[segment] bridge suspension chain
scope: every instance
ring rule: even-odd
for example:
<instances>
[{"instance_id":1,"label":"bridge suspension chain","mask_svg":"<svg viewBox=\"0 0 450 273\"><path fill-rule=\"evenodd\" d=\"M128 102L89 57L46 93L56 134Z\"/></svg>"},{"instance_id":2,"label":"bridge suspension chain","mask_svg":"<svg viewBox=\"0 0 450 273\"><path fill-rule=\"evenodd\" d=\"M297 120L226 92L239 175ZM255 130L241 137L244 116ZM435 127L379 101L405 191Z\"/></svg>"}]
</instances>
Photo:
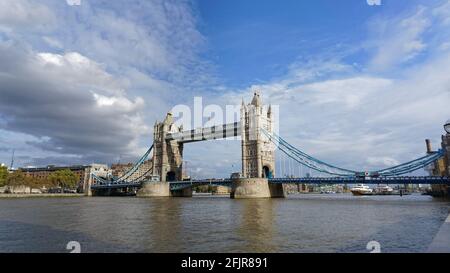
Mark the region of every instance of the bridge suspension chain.
<instances>
[{"instance_id":1,"label":"bridge suspension chain","mask_svg":"<svg viewBox=\"0 0 450 273\"><path fill-rule=\"evenodd\" d=\"M410 173L417 170L425 167L434 162L443 156L444 154L442 149L440 149L440 150L436 152L422 157L402 164L388 168L380 170L374 172L377 173L383 176L392 176Z\"/></svg>"},{"instance_id":2,"label":"bridge suspension chain","mask_svg":"<svg viewBox=\"0 0 450 273\"><path fill-rule=\"evenodd\" d=\"M274 144L278 144L278 148L283 152L301 164L307 167L320 172L330 174L341 176L354 176L362 172L341 168L327 163L317 159L307 154L296 148L274 133L270 133L264 129L260 129ZM396 176L412 172L425 167L442 157L444 154L442 148L436 152L395 166L375 171L370 171L368 175L391 176Z\"/></svg>"},{"instance_id":3,"label":"bridge suspension chain","mask_svg":"<svg viewBox=\"0 0 450 273\"><path fill-rule=\"evenodd\" d=\"M117 181L116 182L124 181L136 172L141 165L142 165L149 155L152 150L154 145L152 144L151 146L141 158L137 161L133 167L124 174L118 178L113 181Z\"/></svg>"},{"instance_id":4,"label":"bridge suspension chain","mask_svg":"<svg viewBox=\"0 0 450 273\"><path fill-rule=\"evenodd\" d=\"M151 145L151 146L146 152L133 166L133 167L124 174L118 178L111 180L107 180L100 177L94 174L92 174L92 178L102 183L109 184L130 183L136 183L138 182L153 169L153 166L147 171L139 177L134 179L130 181L126 180L129 178L134 174L145 161L148 157L150 153L153 149L154 145Z\"/></svg>"},{"instance_id":5,"label":"bridge suspension chain","mask_svg":"<svg viewBox=\"0 0 450 273\"><path fill-rule=\"evenodd\" d=\"M320 172L329 174L333 175L344 176L355 175L356 171L346 169L334 166L317 159L305 153L291 145L286 141L276 134L267 132L265 129L261 129L264 134L268 137L270 141L277 145L279 149L291 158L297 162L307 167Z\"/></svg>"}]
</instances>

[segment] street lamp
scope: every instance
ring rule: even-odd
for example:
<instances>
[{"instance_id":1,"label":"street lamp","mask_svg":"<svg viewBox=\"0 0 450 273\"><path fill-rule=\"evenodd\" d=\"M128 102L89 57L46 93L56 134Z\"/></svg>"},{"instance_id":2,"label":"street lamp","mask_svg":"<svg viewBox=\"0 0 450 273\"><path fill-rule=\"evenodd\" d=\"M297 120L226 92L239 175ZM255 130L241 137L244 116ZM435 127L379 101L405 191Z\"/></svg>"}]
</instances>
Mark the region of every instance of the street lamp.
<instances>
[{"instance_id":1,"label":"street lamp","mask_svg":"<svg viewBox=\"0 0 450 273\"><path fill-rule=\"evenodd\" d=\"M447 121L444 126L445 131L449 134L450 134L450 119L448 120Z\"/></svg>"}]
</instances>

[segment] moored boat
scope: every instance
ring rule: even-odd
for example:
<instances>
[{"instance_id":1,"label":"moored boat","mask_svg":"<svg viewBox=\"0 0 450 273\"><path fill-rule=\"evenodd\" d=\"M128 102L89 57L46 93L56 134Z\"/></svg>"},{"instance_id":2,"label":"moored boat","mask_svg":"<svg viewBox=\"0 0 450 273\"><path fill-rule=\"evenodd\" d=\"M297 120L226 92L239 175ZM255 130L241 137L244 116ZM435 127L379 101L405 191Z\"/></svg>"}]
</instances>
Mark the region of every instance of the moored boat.
<instances>
[{"instance_id":1,"label":"moored boat","mask_svg":"<svg viewBox=\"0 0 450 273\"><path fill-rule=\"evenodd\" d=\"M359 196L364 195L371 195L373 194L373 190L369 187L363 184L358 184L358 185L350 189L353 195Z\"/></svg>"},{"instance_id":2,"label":"moored boat","mask_svg":"<svg viewBox=\"0 0 450 273\"><path fill-rule=\"evenodd\" d=\"M394 192L393 188L387 185L382 186L378 185L380 186L375 187L374 192L375 194L380 195L392 195Z\"/></svg>"}]
</instances>

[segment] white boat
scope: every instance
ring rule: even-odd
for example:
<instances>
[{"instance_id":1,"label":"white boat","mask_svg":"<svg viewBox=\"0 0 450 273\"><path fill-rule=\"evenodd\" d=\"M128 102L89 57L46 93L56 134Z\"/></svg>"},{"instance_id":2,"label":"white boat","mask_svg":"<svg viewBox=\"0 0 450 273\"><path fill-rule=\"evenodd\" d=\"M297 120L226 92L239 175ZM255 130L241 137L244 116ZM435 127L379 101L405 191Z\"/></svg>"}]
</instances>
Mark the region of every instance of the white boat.
<instances>
[{"instance_id":1,"label":"white boat","mask_svg":"<svg viewBox=\"0 0 450 273\"><path fill-rule=\"evenodd\" d=\"M358 185L350 189L350 190L353 194L354 195L371 195L373 194L373 190L369 187L363 184L358 184Z\"/></svg>"},{"instance_id":2,"label":"white boat","mask_svg":"<svg viewBox=\"0 0 450 273\"><path fill-rule=\"evenodd\" d=\"M390 187L386 185L382 186L377 186L374 190L375 193L379 195L388 195L393 194L393 188Z\"/></svg>"}]
</instances>

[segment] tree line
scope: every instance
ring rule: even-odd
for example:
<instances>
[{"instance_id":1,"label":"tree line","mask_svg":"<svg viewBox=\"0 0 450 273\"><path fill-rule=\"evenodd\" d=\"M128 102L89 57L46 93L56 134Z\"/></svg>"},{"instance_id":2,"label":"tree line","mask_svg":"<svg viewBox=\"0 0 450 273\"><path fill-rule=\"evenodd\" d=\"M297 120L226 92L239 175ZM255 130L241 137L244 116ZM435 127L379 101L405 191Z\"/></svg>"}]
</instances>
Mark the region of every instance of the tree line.
<instances>
[{"instance_id":1,"label":"tree line","mask_svg":"<svg viewBox=\"0 0 450 273\"><path fill-rule=\"evenodd\" d=\"M0 166L0 187L7 186L13 187L16 186L25 186L36 189L58 187L65 189L75 189L78 185L78 178L75 173L68 169L64 169L55 171L45 178L32 177L27 175L22 171L18 170L11 172L9 172L5 166Z\"/></svg>"}]
</instances>

